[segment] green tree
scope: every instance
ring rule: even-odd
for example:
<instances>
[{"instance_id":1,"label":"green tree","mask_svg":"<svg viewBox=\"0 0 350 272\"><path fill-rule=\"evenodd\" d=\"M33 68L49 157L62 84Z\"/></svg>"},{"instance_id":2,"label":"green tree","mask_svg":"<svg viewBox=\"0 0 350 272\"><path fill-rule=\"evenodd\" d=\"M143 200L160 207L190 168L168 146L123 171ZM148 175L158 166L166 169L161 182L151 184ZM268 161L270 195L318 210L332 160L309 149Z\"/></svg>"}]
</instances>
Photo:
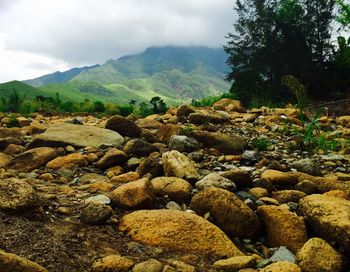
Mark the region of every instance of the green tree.
<instances>
[{"instance_id":1,"label":"green tree","mask_svg":"<svg viewBox=\"0 0 350 272\"><path fill-rule=\"evenodd\" d=\"M167 111L167 107L166 104L160 97L156 96L151 98L150 103L153 107L152 109L154 113L160 114L161 113L165 113Z\"/></svg>"}]
</instances>

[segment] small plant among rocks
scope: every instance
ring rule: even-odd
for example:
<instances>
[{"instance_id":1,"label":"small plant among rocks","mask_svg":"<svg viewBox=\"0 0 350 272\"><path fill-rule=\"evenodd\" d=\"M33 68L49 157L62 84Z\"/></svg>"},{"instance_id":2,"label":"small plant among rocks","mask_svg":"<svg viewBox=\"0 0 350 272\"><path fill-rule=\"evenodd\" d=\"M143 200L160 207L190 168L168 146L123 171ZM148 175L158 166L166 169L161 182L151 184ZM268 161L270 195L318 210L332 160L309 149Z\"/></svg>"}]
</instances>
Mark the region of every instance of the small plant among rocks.
<instances>
[{"instance_id":1,"label":"small plant among rocks","mask_svg":"<svg viewBox=\"0 0 350 272\"><path fill-rule=\"evenodd\" d=\"M260 137L258 138L254 138L251 142L252 147L260 151L264 151L268 150L269 146L271 146L271 142L268 139Z\"/></svg>"}]
</instances>

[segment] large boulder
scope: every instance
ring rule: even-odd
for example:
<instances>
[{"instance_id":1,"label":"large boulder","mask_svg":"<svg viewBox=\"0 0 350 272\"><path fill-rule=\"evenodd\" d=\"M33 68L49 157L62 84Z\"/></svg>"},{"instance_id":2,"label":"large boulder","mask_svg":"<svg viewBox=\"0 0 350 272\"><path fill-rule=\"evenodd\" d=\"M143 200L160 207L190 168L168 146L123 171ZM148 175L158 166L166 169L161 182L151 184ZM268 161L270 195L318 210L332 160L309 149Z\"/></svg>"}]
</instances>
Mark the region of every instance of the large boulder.
<instances>
[{"instance_id":1,"label":"large boulder","mask_svg":"<svg viewBox=\"0 0 350 272\"><path fill-rule=\"evenodd\" d=\"M162 247L166 249L194 254L204 254L215 258L229 257L243 255L242 253L224 233L218 228L200 216L186 212L171 210L141 210L125 215L120 219L119 230L127 233L134 240L138 242L154 246Z\"/></svg>"},{"instance_id":2,"label":"large boulder","mask_svg":"<svg viewBox=\"0 0 350 272\"><path fill-rule=\"evenodd\" d=\"M193 137L197 139L200 142L207 147L210 147L218 149L221 152L225 154L242 154L244 151L245 142L244 141L240 136L233 134L229 134L231 135L216 132L212 132L196 130L192 132Z\"/></svg>"},{"instance_id":3,"label":"large boulder","mask_svg":"<svg viewBox=\"0 0 350 272\"><path fill-rule=\"evenodd\" d=\"M264 171L261 176L261 178L262 180L271 184L275 186L290 186L295 185L298 183L298 179L294 176L292 174L279 171L270 169L265 171Z\"/></svg>"},{"instance_id":4,"label":"large boulder","mask_svg":"<svg viewBox=\"0 0 350 272\"><path fill-rule=\"evenodd\" d=\"M109 129L117 132L123 136L135 137L139 137L142 133L142 129L132 121L124 117L119 115L115 115L107 120L105 127L107 129Z\"/></svg>"},{"instance_id":5,"label":"large boulder","mask_svg":"<svg viewBox=\"0 0 350 272\"><path fill-rule=\"evenodd\" d=\"M47 272L47 270L38 264L36 263L14 254L8 253L2 250L0 250L0 271L3 272Z\"/></svg>"},{"instance_id":6,"label":"large boulder","mask_svg":"<svg viewBox=\"0 0 350 272\"><path fill-rule=\"evenodd\" d=\"M34 148L22 153L16 157L14 158L8 163L7 168L23 171L28 171L28 172L46 165L46 163L56 158L57 154L56 150L54 148L46 147L37 147L39 148Z\"/></svg>"},{"instance_id":7,"label":"large boulder","mask_svg":"<svg viewBox=\"0 0 350 272\"><path fill-rule=\"evenodd\" d=\"M200 215L204 215L209 212L214 221L215 224L219 227L227 234L232 237L249 238L256 237L260 231L260 222L257 216L247 205L234 194L226 190L218 188L208 188L196 194L192 199L190 207Z\"/></svg>"},{"instance_id":8,"label":"large boulder","mask_svg":"<svg viewBox=\"0 0 350 272\"><path fill-rule=\"evenodd\" d=\"M334 241L349 251L350 251L350 201L341 198L314 194L304 198L299 201L299 206L301 210L307 217L314 230L324 239L331 242Z\"/></svg>"},{"instance_id":9,"label":"large boulder","mask_svg":"<svg viewBox=\"0 0 350 272\"><path fill-rule=\"evenodd\" d=\"M343 265L343 260L342 255L335 250L325 241L319 238L312 238L308 240L297 254L297 261L298 265L302 268L303 272L320 272L318 271L327 272L338 272L342 271Z\"/></svg>"},{"instance_id":10,"label":"large boulder","mask_svg":"<svg viewBox=\"0 0 350 272\"><path fill-rule=\"evenodd\" d=\"M37 198L35 191L32 186L25 181L15 178L4 179L0 180L0 209L9 210L17 210L30 207L36 204Z\"/></svg>"},{"instance_id":11,"label":"large boulder","mask_svg":"<svg viewBox=\"0 0 350 272\"><path fill-rule=\"evenodd\" d=\"M198 171L193 162L185 155L175 150L174 150L167 152L162 155L163 166L164 172L166 176L174 176L180 178L182 178L188 180L197 180L199 177Z\"/></svg>"},{"instance_id":12,"label":"large boulder","mask_svg":"<svg viewBox=\"0 0 350 272\"><path fill-rule=\"evenodd\" d=\"M82 154L78 153L74 153L64 156L55 158L54 160L49 161L46 165L47 168L52 169L58 169L65 168L70 169L76 167L84 167L88 165L88 161L87 160Z\"/></svg>"},{"instance_id":13,"label":"large boulder","mask_svg":"<svg viewBox=\"0 0 350 272\"><path fill-rule=\"evenodd\" d=\"M289 249L295 254L304 244L307 240L307 233L306 226L302 218L299 217L292 212L277 206L260 206L257 211L265 233L264 237L265 236L270 246L274 247L285 246Z\"/></svg>"},{"instance_id":14,"label":"large boulder","mask_svg":"<svg viewBox=\"0 0 350 272\"><path fill-rule=\"evenodd\" d=\"M66 123L59 123L51 126L43 133L35 136L33 140L30 144L31 147L44 146L62 146L71 145L79 147L84 147L88 146L97 147L97 148L104 145L111 146L120 146L124 142L124 138L118 133L114 131L93 126L79 125L72 124Z\"/></svg>"}]
</instances>

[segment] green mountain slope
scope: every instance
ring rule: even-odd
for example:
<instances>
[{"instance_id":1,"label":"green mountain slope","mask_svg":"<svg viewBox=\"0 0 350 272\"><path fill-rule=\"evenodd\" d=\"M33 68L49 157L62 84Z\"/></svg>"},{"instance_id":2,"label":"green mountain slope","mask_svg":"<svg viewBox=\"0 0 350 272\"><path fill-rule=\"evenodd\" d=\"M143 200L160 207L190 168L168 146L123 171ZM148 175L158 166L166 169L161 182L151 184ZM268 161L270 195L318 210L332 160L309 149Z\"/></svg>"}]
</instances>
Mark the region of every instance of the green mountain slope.
<instances>
[{"instance_id":1,"label":"green mountain slope","mask_svg":"<svg viewBox=\"0 0 350 272\"><path fill-rule=\"evenodd\" d=\"M0 84L0 98L6 98L15 93L16 93L22 98L32 98L40 95L44 95L45 93L40 90L22 82L18 81L11 81L9 82Z\"/></svg>"}]
</instances>

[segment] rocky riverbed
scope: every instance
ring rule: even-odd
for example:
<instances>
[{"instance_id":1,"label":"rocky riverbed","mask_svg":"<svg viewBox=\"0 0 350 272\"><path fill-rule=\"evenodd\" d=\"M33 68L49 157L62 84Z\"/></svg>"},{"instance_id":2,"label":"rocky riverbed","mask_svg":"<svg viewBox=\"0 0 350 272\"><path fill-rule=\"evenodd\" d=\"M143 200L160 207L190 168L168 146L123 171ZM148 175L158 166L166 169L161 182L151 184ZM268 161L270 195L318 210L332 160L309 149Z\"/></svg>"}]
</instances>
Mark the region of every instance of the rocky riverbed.
<instances>
[{"instance_id":1,"label":"rocky riverbed","mask_svg":"<svg viewBox=\"0 0 350 272\"><path fill-rule=\"evenodd\" d=\"M245 110L239 101L222 99L211 107L195 108L187 106L171 109L165 115L154 115L144 118L113 116L99 118L92 116L44 116L36 113L30 117L0 115L0 272L78 271L109 272L115 271L152 272L191 271L290 272L350 272L350 191L349 156L350 116L318 116L316 132L332 144L336 140L337 148L316 145L311 149L305 145L305 124L299 117L299 111L293 107L273 109L265 108Z\"/></svg>"}]
</instances>

